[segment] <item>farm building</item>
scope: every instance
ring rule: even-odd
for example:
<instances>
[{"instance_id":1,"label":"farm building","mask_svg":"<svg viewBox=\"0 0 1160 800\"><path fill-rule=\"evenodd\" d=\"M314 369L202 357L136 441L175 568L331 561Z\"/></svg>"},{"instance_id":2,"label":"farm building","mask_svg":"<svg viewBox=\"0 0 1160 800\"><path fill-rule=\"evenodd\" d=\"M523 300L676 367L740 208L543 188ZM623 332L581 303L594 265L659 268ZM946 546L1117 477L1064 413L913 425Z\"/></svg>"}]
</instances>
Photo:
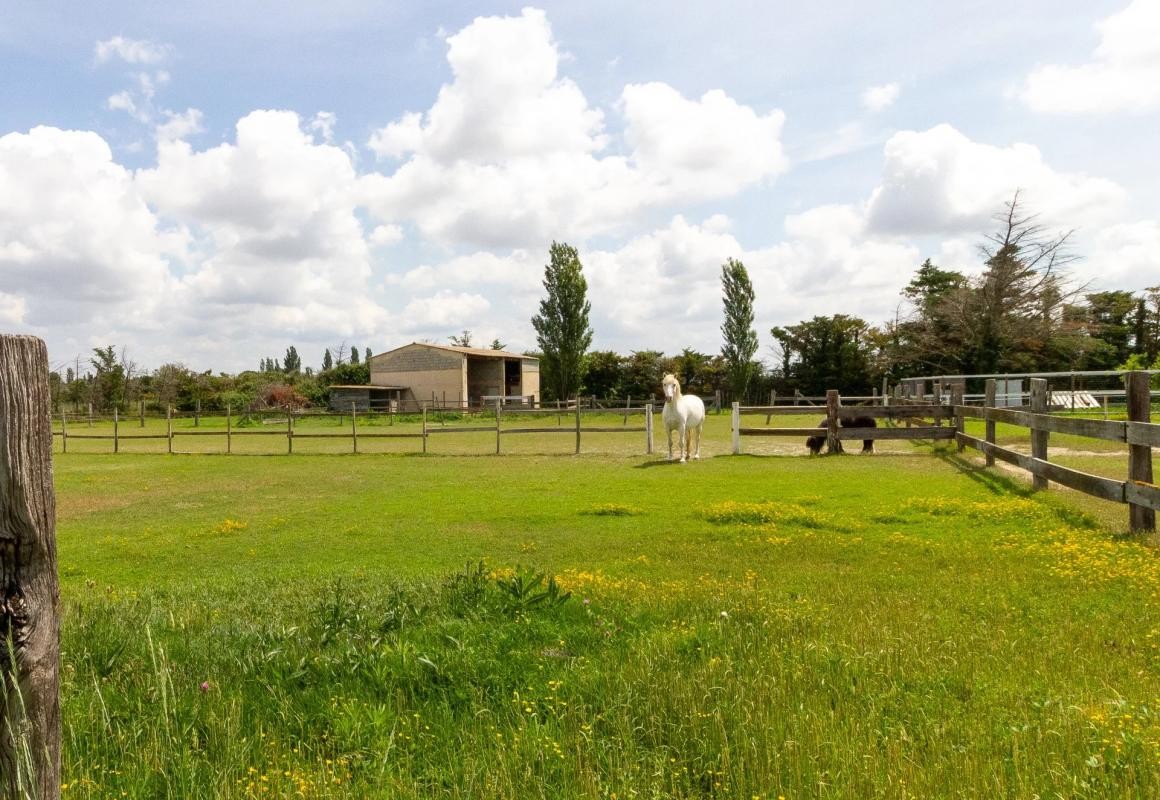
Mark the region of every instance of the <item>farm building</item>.
<instances>
[{"instance_id":1,"label":"farm building","mask_svg":"<svg viewBox=\"0 0 1160 800\"><path fill-rule=\"evenodd\" d=\"M537 358L511 352L425 343L412 343L372 357L369 361L371 386L400 387L400 409L414 409L425 403L437 407L468 407L503 396L508 398L523 397L535 402L540 396L539 362Z\"/></svg>"},{"instance_id":2,"label":"farm building","mask_svg":"<svg viewBox=\"0 0 1160 800\"><path fill-rule=\"evenodd\" d=\"M349 412L352 407L357 411L396 411L400 409L402 397L406 387L370 385L330 385L329 390L329 407L332 411Z\"/></svg>"}]
</instances>

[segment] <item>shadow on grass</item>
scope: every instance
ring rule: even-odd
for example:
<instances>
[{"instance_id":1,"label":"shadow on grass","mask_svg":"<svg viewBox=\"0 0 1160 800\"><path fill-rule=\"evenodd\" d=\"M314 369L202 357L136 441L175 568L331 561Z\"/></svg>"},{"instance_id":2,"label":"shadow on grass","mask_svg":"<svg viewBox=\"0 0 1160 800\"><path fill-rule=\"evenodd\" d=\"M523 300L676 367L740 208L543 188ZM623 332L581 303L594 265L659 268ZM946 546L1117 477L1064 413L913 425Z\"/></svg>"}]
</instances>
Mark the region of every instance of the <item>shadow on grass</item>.
<instances>
[{"instance_id":1,"label":"shadow on grass","mask_svg":"<svg viewBox=\"0 0 1160 800\"><path fill-rule=\"evenodd\" d=\"M1012 476L1001 473L996 469L987 467L947 448L931 448L931 455L982 486L995 495L1004 494L1028 497L1036 494L1027 484Z\"/></svg>"}]
</instances>

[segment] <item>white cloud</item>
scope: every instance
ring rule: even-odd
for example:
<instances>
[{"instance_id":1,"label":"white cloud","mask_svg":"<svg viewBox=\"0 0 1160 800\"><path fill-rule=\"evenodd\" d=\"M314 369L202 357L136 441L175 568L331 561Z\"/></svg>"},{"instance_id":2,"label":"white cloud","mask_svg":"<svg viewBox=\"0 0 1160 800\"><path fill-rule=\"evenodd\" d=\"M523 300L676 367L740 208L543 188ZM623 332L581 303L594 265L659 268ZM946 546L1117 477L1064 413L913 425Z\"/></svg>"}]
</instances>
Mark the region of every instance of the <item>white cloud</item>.
<instances>
[{"instance_id":1,"label":"white cloud","mask_svg":"<svg viewBox=\"0 0 1160 800\"><path fill-rule=\"evenodd\" d=\"M167 120L156 127L156 137L158 141L169 141L182 140L203 130L202 124L203 116L201 110L190 108L184 112L180 113L167 110L162 112Z\"/></svg>"},{"instance_id":2,"label":"white cloud","mask_svg":"<svg viewBox=\"0 0 1160 800\"><path fill-rule=\"evenodd\" d=\"M602 155L610 143L603 111L591 107L576 84L558 73L562 58L543 12L527 8L519 17L479 18L446 41L454 80L441 88L432 107L425 112L411 112L372 134L369 145L381 159L405 159L391 176L370 175L362 184L368 206L382 222L413 221L426 238L445 244L465 243L500 248L527 247L553 238L580 239L594 234L624 230L643 210L693 199L702 200L732 195L786 169L779 136L784 116L779 110L762 115L715 90L696 101L687 100L670 87L659 83L625 86L619 106L626 121L625 155Z\"/></svg>"},{"instance_id":3,"label":"white cloud","mask_svg":"<svg viewBox=\"0 0 1160 800\"><path fill-rule=\"evenodd\" d=\"M293 112L255 111L238 121L236 140L198 153L182 140L160 141L157 167L137 174L144 195L163 213L192 227L205 256L182 282L199 314L235 319L245 310L248 326L275 325L306 333L328 331L346 336L372 330L384 320L384 311L366 297L370 272L369 249L355 213L357 176L346 152L335 146L315 144Z\"/></svg>"},{"instance_id":4,"label":"white cloud","mask_svg":"<svg viewBox=\"0 0 1160 800\"><path fill-rule=\"evenodd\" d=\"M762 116L717 90L705 93L698 102L689 100L663 82L625 86L622 99L627 126L625 137L632 149L631 160L651 189L662 196L707 198L728 196L747 186L784 172L788 165L779 139L785 116L779 109Z\"/></svg>"},{"instance_id":5,"label":"white cloud","mask_svg":"<svg viewBox=\"0 0 1160 800\"><path fill-rule=\"evenodd\" d=\"M0 323L15 328L24 324L27 308L27 304L24 298L11 294L0 292ZM0 265L5 257L0 253Z\"/></svg>"},{"instance_id":6,"label":"white cloud","mask_svg":"<svg viewBox=\"0 0 1160 800\"><path fill-rule=\"evenodd\" d=\"M879 112L889 107L895 103L900 93L899 84L893 82L877 86L870 87L862 92L861 101L864 108L873 113Z\"/></svg>"},{"instance_id":7,"label":"white cloud","mask_svg":"<svg viewBox=\"0 0 1160 800\"><path fill-rule=\"evenodd\" d=\"M1111 218L1121 210L1126 200L1124 191L1113 182L1080 174L1060 172L1047 165L1037 147L1020 142L1004 148L975 142L944 123L926 131L900 131L886 142L882 184L874 191L868 204L870 227L883 233L914 234L976 232L989 230L990 219L1019 188L1026 210L1040 214L1046 224L1068 227Z\"/></svg>"},{"instance_id":8,"label":"white cloud","mask_svg":"<svg viewBox=\"0 0 1160 800\"><path fill-rule=\"evenodd\" d=\"M1160 3L1155 0L1133 0L1127 7L1097 24L1102 38L1090 61L1076 66L1051 64L1038 67L1027 76L1021 95L1023 100L1033 111L1049 113L1081 113L1145 112L1160 108Z\"/></svg>"},{"instance_id":9,"label":"white cloud","mask_svg":"<svg viewBox=\"0 0 1160 800\"><path fill-rule=\"evenodd\" d=\"M403 240L405 235L403 230L400 226L394 225L379 225L374 228L371 233L369 239L372 244L378 247L387 247L398 243Z\"/></svg>"},{"instance_id":10,"label":"white cloud","mask_svg":"<svg viewBox=\"0 0 1160 800\"><path fill-rule=\"evenodd\" d=\"M1095 289L1121 289L1140 290L1160 283L1160 273L1156 266L1156 255L1160 250L1160 223L1155 220L1143 220L1135 222L1115 224L1101 230L1094 237L1089 255L1074 266L1078 277L1091 281Z\"/></svg>"},{"instance_id":11,"label":"white cloud","mask_svg":"<svg viewBox=\"0 0 1160 800\"><path fill-rule=\"evenodd\" d=\"M168 58L172 50L171 46L157 43L146 40L136 40L120 36L116 36L107 40L99 41L94 45L94 53L97 63L105 63L115 58L130 64L157 64Z\"/></svg>"},{"instance_id":12,"label":"white cloud","mask_svg":"<svg viewBox=\"0 0 1160 800\"><path fill-rule=\"evenodd\" d=\"M165 231L138 191L131 172L113 162L109 146L95 133L36 127L27 134L11 133L0 138L0 221L0 272L4 278L5 292L24 299L21 315L29 325L102 324L100 320L114 320L120 326L157 324L151 315L174 286L167 259L182 257L186 240L180 230Z\"/></svg>"},{"instance_id":13,"label":"white cloud","mask_svg":"<svg viewBox=\"0 0 1160 800\"><path fill-rule=\"evenodd\" d=\"M438 340L442 340L446 330L478 329L477 320L490 309L491 303L481 295L443 290L432 296L413 299L406 306L403 314L404 330L418 334L428 335Z\"/></svg>"},{"instance_id":14,"label":"white cloud","mask_svg":"<svg viewBox=\"0 0 1160 800\"><path fill-rule=\"evenodd\" d=\"M401 274L388 277L388 283L410 291L428 291L439 287L500 286L512 291L534 291L540 284L543 270L542 257L532 255L529 250L519 249L506 256L484 251L464 255L436 265L420 265Z\"/></svg>"}]
</instances>

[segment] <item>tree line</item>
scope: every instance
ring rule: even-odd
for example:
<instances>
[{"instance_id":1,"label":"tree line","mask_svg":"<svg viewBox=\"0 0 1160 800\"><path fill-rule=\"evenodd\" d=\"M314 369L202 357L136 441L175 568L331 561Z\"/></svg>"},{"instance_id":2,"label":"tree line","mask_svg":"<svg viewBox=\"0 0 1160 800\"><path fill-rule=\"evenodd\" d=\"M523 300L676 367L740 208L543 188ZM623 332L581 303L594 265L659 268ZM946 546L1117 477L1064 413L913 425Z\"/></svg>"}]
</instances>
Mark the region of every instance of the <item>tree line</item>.
<instances>
[{"instance_id":1,"label":"tree line","mask_svg":"<svg viewBox=\"0 0 1160 800\"><path fill-rule=\"evenodd\" d=\"M838 313L771 328L773 360L768 364L754 358L758 346L753 314L754 292L743 263L729 258L722 267L722 347L716 355L687 348L672 357L656 351L639 351L624 355L606 351L586 352L592 338L585 284L575 249L553 243L544 281L546 296L533 323L539 336L543 393L548 400L586 393L603 397L652 397L664 372L676 374L689 391L708 395L720 390L727 400L762 401L769 393L819 395L832 388L851 395L868 394L883 381L915 376L1160 368L1160 286L1139 293L1121 290L1092 292L1071 280L1066 268L1079 258L1071 249L1072 231L1050 232L1026 211L1017 192L994 217L995 230L983 236L979 246L984 268L979 275L969 275L924 261L901 292L899 310L894 319L876 326L855 316Z\"/></svg>"}]
</instances>

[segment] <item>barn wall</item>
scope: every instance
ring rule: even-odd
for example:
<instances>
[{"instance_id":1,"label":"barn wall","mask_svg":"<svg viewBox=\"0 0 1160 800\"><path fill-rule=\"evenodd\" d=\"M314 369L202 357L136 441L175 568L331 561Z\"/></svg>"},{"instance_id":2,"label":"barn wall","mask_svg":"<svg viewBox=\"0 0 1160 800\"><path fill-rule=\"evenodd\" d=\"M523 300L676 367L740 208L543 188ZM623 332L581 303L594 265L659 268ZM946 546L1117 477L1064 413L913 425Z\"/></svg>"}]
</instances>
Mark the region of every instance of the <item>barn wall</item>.
<instances>
[{"instance_id":1,"label":"barn wall","mask_svg":"<svg viewBox=\"0 0 1160 800\"><path fill-rule=\"evenodd\" d=\"M534 395L537 401L541 399L539 361L535 359L521 359L521 379L522 383L520 395Z\"/></svg>"},{"instance_id":2,"label":"barn wall","mask_svg":"<svg viewBox=\"0 0 1160 800\"><path fill-rule=\"evenodd\" d=\"M445 397L448 406L463 402L466 389L466 359L460 354L421 345L409 345L394 351L374 356L370 362L371 383L409 387L403 394L404 406L412 408L419 404L431 401L433 396L437 402L442 403Z\"/></svg>"}]
</instances>

